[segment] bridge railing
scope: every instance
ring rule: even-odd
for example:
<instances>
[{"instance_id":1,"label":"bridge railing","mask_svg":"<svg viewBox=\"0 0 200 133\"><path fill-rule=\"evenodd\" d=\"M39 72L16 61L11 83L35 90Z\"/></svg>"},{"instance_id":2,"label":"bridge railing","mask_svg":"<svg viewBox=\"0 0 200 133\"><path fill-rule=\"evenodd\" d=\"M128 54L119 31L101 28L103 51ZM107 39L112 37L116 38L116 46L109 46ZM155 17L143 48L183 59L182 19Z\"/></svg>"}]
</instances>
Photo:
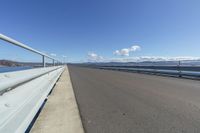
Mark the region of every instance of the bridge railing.
<instances>
[{"instance_id":1,"label":"bridge railing","mask_svg":"<svg viewBox=\"0 0 200 133\"><path fill-rule=\"evenodd\" d=\"M13 72L4 73L0 74L0 94L17 86L31 80L39 77L46 74L56 70L62 67L63 66L53 66L55 67L39 68L38 68L30 70L25 70L21 71Z\"/></svg>"},{"instance_id":2,"label":"bridge railing","mask_svg":"<svg viewBox=\"0 0 200 133\"><path fill-rule=\"evenodd\" d=\"M145 66L144 68L142 67L98 67L102 69L106 69L117 70L126 71L141 72L141 73L143 72L150 73L161 74L176 75L181 77L182 76L195 76L200 77L200 72L198 71L186 71L178 69L157 69L156 67L154 68L151 66L149 66L149 68Z\"/></svg>"},{"instance_id":3,"label":"bridge railing","mask_svg":"<svg viewBox=\"0 0 200 133\"><path fill-rule=\"evenodd\" d=\"M57 66L53 67L39 68L26 70L4 73L0 73L0 90L1 88L0 97L0 133L22 133L30 130L31 124L35 117L37 113L40 109L44 103L45 99L46 99L53 88L56 82L60 76L64 69L64 67L62 66Z\"/></svg>"},{"instance_id":4,"label":"bridge railing","mask_svg":"<svg viewBox=\"0 0 200 133\"><path fill-rule=\"evenodd\" d=\"M200 79L200 66L198 65L195 66L191 65L180 65L180 63L177 65L155 65L157 66L149 65L143 65L145 66L139 65L133 65L129 66L123 65L93 65L95 64L87 65L79 65L82 66L94 68L103 69L113 70L124 71L133 72L144 73L153 74L164 75L180 77L194 78L197 79L197 78Z\"/></svg>"},{"instance_id":5,"label":"bridge railing","mask_svg":"<svg viewBox=\"0 0 200 133\"><path fill-rule=\"evenodd\" d=\"M47 98L49 94L52 90L56 82L64 70L64 66L60 65L59 66L45 67L45 58L53 59L52 60L54 64L55 61L60 62L60 61L46 54L32 48L26 45L4 35L0 34L0 39L27 50L33 52L42 56L43 62L43 68L36 68L32 69L0 73L0 133L19 133L28 132L35 117L38 112L41 108Z\"/></svg>"},{"instance_id":6,"label":"bridge railing","mask_svg":"<svg viewBox=\"0 0 200 133\"><path fill-rule=\"evenodd\" d=\"M9 42L9 43L22 48L37 54L42 56L42 63L44 68L46 65L45 61L45 57L51 59L54 66L55 64L55 62L61 63L61 61L59 61L59 60L52 57L46 54L35 49L30 47L27 45L13 39L9 37L2 34L0 34L0 40L2 40L8 42Z\"/></svg>"}]
</instances>

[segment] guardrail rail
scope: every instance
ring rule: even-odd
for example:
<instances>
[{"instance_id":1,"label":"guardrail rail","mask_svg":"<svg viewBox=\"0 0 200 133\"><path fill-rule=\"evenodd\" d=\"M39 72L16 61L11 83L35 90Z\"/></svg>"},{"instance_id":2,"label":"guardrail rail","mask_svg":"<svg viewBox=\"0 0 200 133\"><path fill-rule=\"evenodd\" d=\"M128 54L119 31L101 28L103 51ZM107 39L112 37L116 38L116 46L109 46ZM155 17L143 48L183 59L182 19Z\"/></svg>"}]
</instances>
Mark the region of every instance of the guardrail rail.
<instances>
[{"instance_id":1,"label":"guardrail rail","mask_svg":"<svg viewBox=\"0 0 200 133\"><path fill-rule=\"evenodd\" d=\"M43 62L42 63L44 68L46 66L45 59L45 57L51 59L52 59L54 65L55 65L55 61L58 61L56 62L61 63L61 61L59 61L59 60L52 57L44 53L32 48L27 45L24 44L9 37L2 34L0 34L0 40L2 40L14 45L22 48L37 54L42 56L42 60Z\"/></svg>"},{"instance_id":2,"label":"guardrail rail","mask_svg":"<svg viewBox=\"0 0 200 133\"><path fill-rule=\"evenodd\" d=\"M27 50L33 52L42 56L43 63L43 67L39 68L9 72L0 73L0 133L21 133L26 132L32 121L35 116L40 109L42 105L58 79L64 70L64 66L58 66L46 67L45 62L45 58L52 59L54 65L55 61L60 62L60 61L46 54L32 48L26 45L4 35L0 34L0 40L3 40L9 43Z\"/></svg>"},{"instance_id":3,"label":"guardrail rail","mask_svg":"<svg viewBox=\"0 0 200 133\"><path fill-rule=\"evenodd\" d=\"M100 69L114 70L123 71L133 72L142 73L154 74L165 75L172 76L183 77L195 79L200 79L200 67L184 66L96 66L96 65L94 66L90 65L92 66L87 66L90 67Z\"/></svg>"}]
</instances>

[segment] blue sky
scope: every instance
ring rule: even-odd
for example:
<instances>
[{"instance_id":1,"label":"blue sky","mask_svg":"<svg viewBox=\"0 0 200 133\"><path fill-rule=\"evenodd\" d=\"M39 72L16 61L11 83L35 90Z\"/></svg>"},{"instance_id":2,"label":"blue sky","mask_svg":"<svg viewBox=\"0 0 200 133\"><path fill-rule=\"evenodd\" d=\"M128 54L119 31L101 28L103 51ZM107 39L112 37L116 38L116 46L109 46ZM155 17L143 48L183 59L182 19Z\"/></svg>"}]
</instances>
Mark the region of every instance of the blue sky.
<instances>
[{"instance_id":1,"label":"blue sky","mask_svg":"<svg viewBox=\"0 0 200 133\"><path fill-rule=\"evenodd\" d=\"M67 56L67 61L74 62L87 61L88 58L101 59L102 58L108 60L116 58L153 57L181 57L185 56L196 57L200 56L200 0L13 0L1 0L0 9L0 33L9 36L26 44L36 49L49 53L55 53L59 59L63 55ZM8 58L20 60L38 60L40 57L10 45L0 40L0 58ZM130 55L115 54L116 50L129 49L134 45L139 46L141 49L129 51Z\"/></svg>"}]
</instances>

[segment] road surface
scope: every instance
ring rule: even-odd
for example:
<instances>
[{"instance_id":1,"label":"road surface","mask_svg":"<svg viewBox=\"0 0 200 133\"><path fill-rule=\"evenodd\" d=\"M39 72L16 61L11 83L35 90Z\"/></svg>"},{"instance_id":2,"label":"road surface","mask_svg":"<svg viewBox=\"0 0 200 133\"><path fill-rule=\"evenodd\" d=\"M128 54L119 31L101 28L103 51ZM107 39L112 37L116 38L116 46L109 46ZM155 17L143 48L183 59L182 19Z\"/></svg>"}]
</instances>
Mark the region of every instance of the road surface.
<instances>
[{"instance_id":1,"label":"road surface","mask_svg":"<svg viewBox=\"0 0 200 133\"><path fill-rule=\"evenodd\" d=\"M86 133L200 133L200 81L191 80L174 78L141 74L115 71L86 68L74 66L69 66L70 73L72 82L80 112L82 120Z\"/></svg>"}]
</instances>

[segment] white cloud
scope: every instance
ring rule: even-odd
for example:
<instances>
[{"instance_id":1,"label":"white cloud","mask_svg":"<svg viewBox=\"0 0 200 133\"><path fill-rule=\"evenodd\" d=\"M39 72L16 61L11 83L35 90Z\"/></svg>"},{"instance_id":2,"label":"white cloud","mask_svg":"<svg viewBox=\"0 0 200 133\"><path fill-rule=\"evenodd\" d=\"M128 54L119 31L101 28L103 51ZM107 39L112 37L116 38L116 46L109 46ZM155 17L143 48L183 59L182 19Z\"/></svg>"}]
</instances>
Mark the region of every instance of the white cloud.
<instances>
[{"instance_id":1,"label":"white cloud","mask_svg":"<svg viewBox=\"0 0 200 133\"><path fill-rule=\"evenodd\" d=\"M54 53L51 53L50 55L56 57L54 56L58 56Z\"/></svg>"},{"instance_id":2,"label":"white cloud","mask_svg":"<svg viewBox=\"0 0 200 133\"><path fill-rule=\"evenodd\" d=\"M104 60L105 59L101 56L100 56L93 52L89 52L87 56L88 56L88 61L96 62L100 62Z\"/></svg>"},{"instance_id":3,"label":"white cloud","mask_svg":"<svg viewBox=\"0 0 200 133\"><path fill-rule=\"evenodd\" d=\"M129 54L130 50L126 48L123 49L119 50L116 50L114 53L114 54L124 56L129 56Z\"/></svg>"},{"instance_id":4,"label":"white cloud","mask_svg":"<svg viewBox=\"0 0 200 133\"><path fill-rule=\"evenodd\" d=\"M113 58L105 58L93 52L89 52L87 56L88 57L88 61L95 62L143 62L148 61L152 62L163 61L200 61L200 57L188 56L171 56L143 56L133 57L129 57L130 53L130 52L134 52L142 49L141 48L141 47L137 45L135 45L129 48L124 48L120 50L116 50L113 54L122 56L121 57Z\"/></svg>"},{"instance_id":5,"label":"white cloud","mask_svg":"<svg viewBox=\"0 0 200 133\"><path fill-rule=\"evenodd\" d=\"M188 56L176 56L172 57L168 56L145 56L131 57L127 57L111 58L105 58L93 52L89 52L87 56L88 57L88 61L93 62L143 62L148 61L152 62L163 61L200 61L200 57ZM125 49L124 51L126 51Z\"/></svg>"},{"instance_id":6,"label":"white cloud","mask_svg":"<svg viewBox=\"0 0 200 133\"><path fill-rule=\"evenodd\" d=\"M62 55L63 58L66 58L68 56Z\"/></svg>"},{"instance_id":7,"label":"white cloud","mask_svg":"<svg viewBox=\"0 0 200 133\"><path fill-rule=\"evenodd\" d=\"M119 58L113 58L108 61L117 62L137 62L152 61L156 61L154 62L159 61L184 61L189 60L191 61L200 60L200 57L194 57L186 56L172 57L156 56L143 56L139 57L135 57Z\"/></svg>"},{"instance_id":8,"label":"white cloud","mask_svg":"<svg viewBox=\"0 0 200 133\"><path fill-rule=\"evenodd\" d=\"M141 50L141 47L137 45L135 45L131 47L130 50L132 51L136 51Z\"/></svg>"},{"instance_id":9,"label":"white cloud","mask_svg":"<svg viewBox=\"0 0 200 133\"><path fill-rule=\"evenodd\" d=\"M129 56L130 54L130 52L134 52L139 50L142 48L140 46L136 45L133 46L129 48L122 48L124 49L114 51L115 56L116 55L125 56Z\"/></svg>"}]
</instances>

